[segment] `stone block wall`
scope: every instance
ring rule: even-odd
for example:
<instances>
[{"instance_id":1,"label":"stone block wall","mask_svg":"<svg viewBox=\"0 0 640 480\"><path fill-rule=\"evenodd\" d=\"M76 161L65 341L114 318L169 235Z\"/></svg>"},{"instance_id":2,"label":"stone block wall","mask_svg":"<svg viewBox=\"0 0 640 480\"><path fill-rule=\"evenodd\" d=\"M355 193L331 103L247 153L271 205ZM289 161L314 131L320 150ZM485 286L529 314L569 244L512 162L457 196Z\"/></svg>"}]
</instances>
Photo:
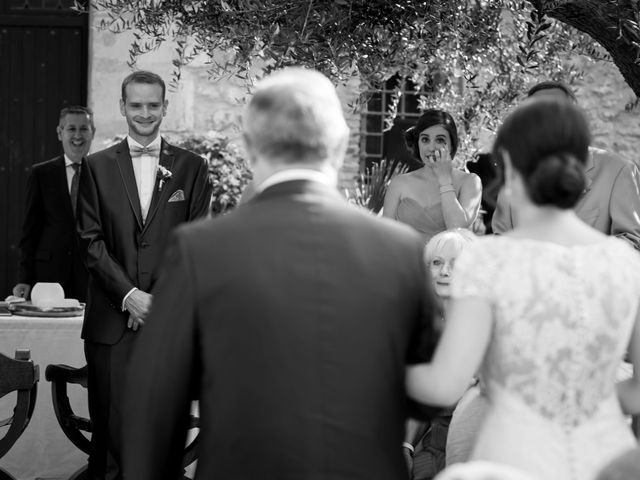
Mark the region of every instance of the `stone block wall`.
<instances>
[{"instance_id":1,"label":"stone block wall","mask_svg":"<svg viewBox=\"0 0 640 480\"><path fill-rule=\"evenodd\" d=\"M575 87L578 102L588 115L594 146L615 152L635 162L640 165L640 106L630 110L625 109L626 105L635 100L635 95L631 89L626 83L615 65L607 62L594 62L588 59L579 58L580 66L585 73L584 78L577 83Z\"/></svg>"}]
</instances>

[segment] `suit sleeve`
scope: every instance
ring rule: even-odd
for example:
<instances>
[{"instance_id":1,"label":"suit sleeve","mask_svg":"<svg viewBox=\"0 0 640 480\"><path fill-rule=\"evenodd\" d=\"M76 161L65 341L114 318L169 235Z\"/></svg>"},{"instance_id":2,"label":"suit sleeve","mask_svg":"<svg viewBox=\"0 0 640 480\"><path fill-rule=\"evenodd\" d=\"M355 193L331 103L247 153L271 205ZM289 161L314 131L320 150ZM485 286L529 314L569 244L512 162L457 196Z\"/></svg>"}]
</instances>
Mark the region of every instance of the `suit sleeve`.
<instances>
[{"instance_id":1,"label":"suit sleeve","mask_svg":"<svg viewBox=\"0 0 640 480\"><path fill-rule=\"evenodd\" d=\"M496 203L496 207L494 211L491 224L493 233L498 234L504 233L513 229L514 228L512 216L511 207L505 195L503 189L501 189L498 195Z\"/></svg>"},{"instance_id":2,"label":"suit sleeve","mask_svg":"<svg viewBox=\"0 0 640 480\"><path fill-rule=\"evenodd\" d=\"M19 248L18 283L25 283L31 285L35 282L35 257L42 230L44 212L43 201L37 171L32 168L27 179L26 190L26 204L22 232Z\"/></svg>"},{"instance_id":3,"label":"suit sleeve","mask_svg":"<svg viewBox=\"0 0 640 480\"><path fill-rule=\"evenodd\" d=\"M189 210L189 220L194 220L209 215L212 193L212 185L209 177L207 161L198 157L201 161L199 163L199 168L197 173Z\"/></svg>"},{"instance_id":4,"label":"suit sleeve","mask_svg":"<svg viewBox=\"0 0 640 480\"><path fill-rule=\"evenodd\" d=\"M140 480L154 480L160 478L181 478L181 462L188 426L190 404L200 371L193 277L190 267L192 263L181 244L179 234L173 234L163 264L160 277L153 291L154 299L149 317L141 332L131 359L127 382L123 428L123 462L125 478Z\"/></svg>"},{"instance_id":5,"label":"suit sleeve","mask_svg":"<svg viewBox=\"0 0 640 480\"><path fill-rule=\"evenodd\" d=\"M124 297L135 285L120 264L110 253L105 242L105 236L102 222L100 201L93 171L90 162L85 161L81 174L79 184L77 206L77 224L81 247L81 251L88 269L93 277L98 280L102 289L106 292L113 305L119 307Z\"/></svg>"},{"instance_id":6,"label":"suit sleeve","mask_svg":"<svg viewBox=\"0 0 640 480\"><path fill-rule=\"evenodd\" d=\"M628 163L619 172L612 188L610 203L611 230L610 234L621 238L629 242L636 250L640 250L640 173L635 165Z\"/></svg>"}]
</instances>

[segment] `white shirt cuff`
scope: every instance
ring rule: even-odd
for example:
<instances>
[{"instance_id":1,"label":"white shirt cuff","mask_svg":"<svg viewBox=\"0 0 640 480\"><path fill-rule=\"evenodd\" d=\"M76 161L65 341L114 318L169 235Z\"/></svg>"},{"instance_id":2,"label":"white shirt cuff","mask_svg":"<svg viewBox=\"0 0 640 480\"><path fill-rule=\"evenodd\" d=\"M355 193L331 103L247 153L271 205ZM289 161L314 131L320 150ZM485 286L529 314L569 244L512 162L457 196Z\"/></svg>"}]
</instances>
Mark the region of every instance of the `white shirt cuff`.
<instances>
[{"instance_id":1,"label":"white shirt cuff","mask_svg":"<svg viewBox=\"0 0 640 480\"><path fill-rule=\"evenodd\" d=\"M125 304L126 301L129 296L136 290L139 290L135 287L133 287L125 296L123 299L122 303L121 308L123 312L126 311Z\"/></svg>"}]
</instances>

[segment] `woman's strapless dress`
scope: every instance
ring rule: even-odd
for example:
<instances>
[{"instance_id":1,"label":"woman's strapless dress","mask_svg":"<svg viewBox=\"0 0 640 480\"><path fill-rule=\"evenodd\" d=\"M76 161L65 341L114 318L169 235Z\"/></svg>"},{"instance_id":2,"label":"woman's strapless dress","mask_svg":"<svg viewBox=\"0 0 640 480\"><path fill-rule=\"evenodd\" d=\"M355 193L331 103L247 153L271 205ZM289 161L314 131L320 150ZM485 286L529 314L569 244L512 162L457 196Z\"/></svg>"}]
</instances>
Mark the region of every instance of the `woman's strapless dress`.
<instances>
[{"instance_id":1,"label":"woman's strapless dress","mask_svg":"<svg viewBox=\"0 0 640 480\"><path fill-rule=\"evenodd\" d=\"M446 226L440 202L425 207L421 205L415 200L409 197L403 197L399 202L396 212L395 219L412 227L423 236L425 244L436 234L446 230Z\"/></svg>"}]
</instances>

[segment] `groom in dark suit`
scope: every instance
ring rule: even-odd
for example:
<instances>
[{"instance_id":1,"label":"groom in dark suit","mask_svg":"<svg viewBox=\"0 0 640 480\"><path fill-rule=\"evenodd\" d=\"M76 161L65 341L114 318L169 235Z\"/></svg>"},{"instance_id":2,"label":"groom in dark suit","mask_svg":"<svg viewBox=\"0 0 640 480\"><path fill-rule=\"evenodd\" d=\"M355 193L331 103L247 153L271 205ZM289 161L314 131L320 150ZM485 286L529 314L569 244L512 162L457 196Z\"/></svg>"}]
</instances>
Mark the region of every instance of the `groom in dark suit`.
<instances>
[{"instance_id":1,"label":"groom in dark suit","mask_svg":"<svg viewBox=\"0 0 640 480\"><path fill-rule=\"evenodd\" d=\"M172 239L154 295L151 313L132 358L125 405L123 462L126 478L140 480L179 478L191 398L200 399L200 440L197 479L328 479L405 480L408 474L401 447L408 408L404 388L405 364L430 357L434 341L431 325L434 302L424 264L422 240L409 227L372 215L346 203L336 189L337 174L344 157L349 134L334 87L326 77L314 71L294 68L277 72L259 83L244 118L244 134L256 184L254 198L230 214L179 228Z\"/></svg>"},{"instance_id":2,"label":"groom in dark suit","mask_svg":"<svg viewBox=\"0 0 640 480\"><path fill-rule=\"evenodd\" d=\"M91 276L88 302L82 332L88 366L89 410L93 425L89 472L92 478L121 478L120 448L121 403L124 396L123 381L126 370L130 367L129 356L138 335L137 331L145 322L153 297L149 294L155 282L169 234L176 225L207 215L210 203L211 189L206 161L195 154L168 144L158 133L167 108L164 82L157 74L138 70L123 80L120 109L128 124L129 130L127 138L118 144L88 157L80 179L78 210L80 238L87 253L87 263Z\"/></svg>"},{"instance_id":3,"label":"groom in dark suit","mask_svg":"<svg viewBox=\"0 0 640 480\"><path fill-rule=\"evenodd\" d=\"M33 166L28 177L26 189L26 205L22 233L19 248L18 282L13 289L13 294L28 299L33 285L38 282L57 282L63 287L66 298L74 298L82 302L86 300L88 274L79 252L75 217L76 202L81 165L90 148L95 132L93 115L90 109L80 106L69 106L61 110L56 131L63 148L63 155Z\"/></svg>"}]
</instances>

